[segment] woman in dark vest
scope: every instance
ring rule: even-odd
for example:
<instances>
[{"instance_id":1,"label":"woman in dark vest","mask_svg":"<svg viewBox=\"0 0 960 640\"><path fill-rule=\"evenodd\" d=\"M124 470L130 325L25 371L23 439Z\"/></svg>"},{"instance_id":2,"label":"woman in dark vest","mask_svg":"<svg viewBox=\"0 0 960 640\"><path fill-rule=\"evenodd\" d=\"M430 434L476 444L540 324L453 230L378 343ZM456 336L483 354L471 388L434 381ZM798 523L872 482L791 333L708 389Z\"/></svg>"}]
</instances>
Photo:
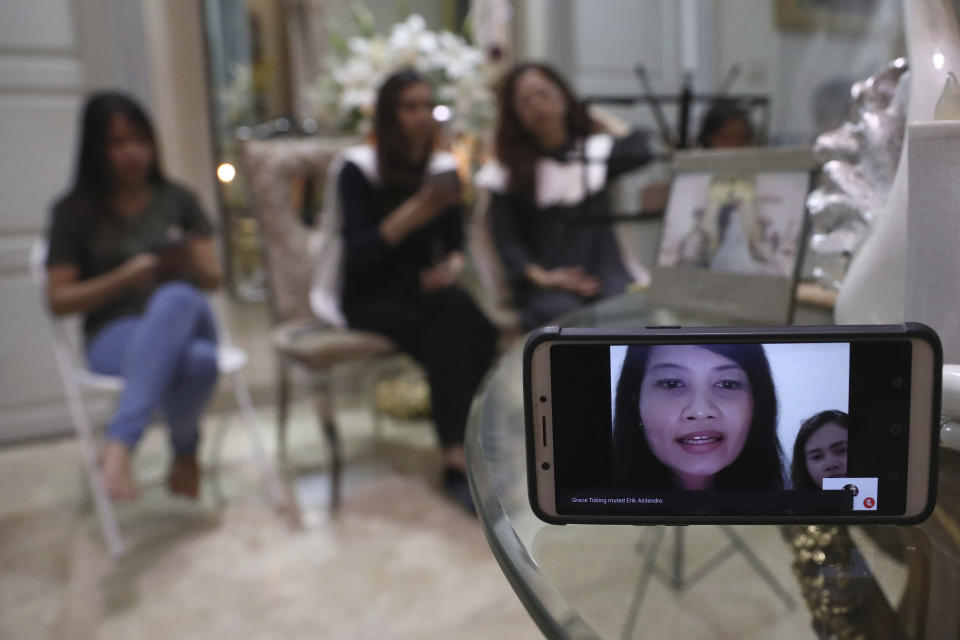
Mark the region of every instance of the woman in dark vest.
<instances>
[{"instance_id":1,"label":"woman in dark vest","mask_svg":"<svg viewBox=\"0 0 960 640\"><path fill-rule=\"evenodd\" d=\"M414 71L400 71L389 77L379 89L374 124L374 144L347 149L338 180L339 205L342 211L343 266L342 309L349 326L386 335L425 367L430 386L433 418L443 451L445 492L471 511L472 503L467 483L463 440L468 411L476 389L493 357L498 333L467 292L456 285L464 267L463 226L459 183L452 155L435 150L436 123L433 118L433 93L425 79Z\"/></svg>"}]
</instances>

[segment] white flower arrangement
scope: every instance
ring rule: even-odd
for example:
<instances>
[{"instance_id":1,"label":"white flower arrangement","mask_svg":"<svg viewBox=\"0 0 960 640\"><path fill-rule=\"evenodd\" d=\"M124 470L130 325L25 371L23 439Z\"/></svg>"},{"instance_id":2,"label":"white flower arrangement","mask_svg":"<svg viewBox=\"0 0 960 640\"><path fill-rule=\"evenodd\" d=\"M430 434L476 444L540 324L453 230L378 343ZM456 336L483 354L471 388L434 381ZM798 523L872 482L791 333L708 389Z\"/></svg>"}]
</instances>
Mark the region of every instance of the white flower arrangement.
<instances>
[{"instance_id":1,"label":"white flower arrangement","mask_svg":"<svg viewBox=\"0 0 960 640\"><path fill-rule=\"evenodd\" d=\"M433 86L437 102L450 108L450 131L454 134L468 133L485 134L491 129L495 114L494 96L490 88L493 69L486 63L484 53L460 36L447 31L429 31L422 16L414 14L393 26L387 35L375 34L365 14L357 12L357 19L361 34L344 41L331 34L334 50L323 71L306 94L317 119L345 132L367 132L371 126L377 89L390 74L403 68L411 68L422 74Z\"/></svg>"},{"instance_id":2,"label":"white flower arrangement","mask_svg":"<svg viewBox=\"0 0 960 640\"><path fill-rule=\"evenodd\" d=\"M248 123L253 117L253 87L252 72L250 66L246 64L236 63L232 70L232 79L230 83L220 89L219 95L221 104L227 123L231 126L235 126Z\"/></svg>"}]
</instances>

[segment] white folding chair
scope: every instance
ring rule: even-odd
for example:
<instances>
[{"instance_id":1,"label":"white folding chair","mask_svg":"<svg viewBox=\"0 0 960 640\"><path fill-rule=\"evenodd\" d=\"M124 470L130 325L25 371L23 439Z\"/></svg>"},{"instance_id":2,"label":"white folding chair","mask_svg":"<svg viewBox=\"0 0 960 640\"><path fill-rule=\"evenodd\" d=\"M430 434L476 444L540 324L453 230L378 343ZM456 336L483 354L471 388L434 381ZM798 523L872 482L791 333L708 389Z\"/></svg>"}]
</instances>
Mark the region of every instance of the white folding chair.
<instances>
[{"instance_id":1,"label":"white folding chair","mask_svg":"<svg viewBox=\"0 0 960 640\"><path fill-rule=\"evenodd\" d=\"M94 431L82 400L85 390L119 394L123 388L123 378L96 374L85 367L79 355L77 318L58 318L46 312L56 364L62 381L71 420L80 443L83 461L108 549L114 557L122 555L126 547L118 528L112 502L107 494L101 469L99 465ZM249 437L255 459L263 478L270 502L274 507L285 506L296 519L297 510L292 492L286 489L271 457L267 456L257 428L258 421L243 371L249 360L247 353L231 343L229 334L220 321L219 305L212 301L218 332L218 366L221 377L230 379L242 422ZM43 299L46 280L45 265L47 246L45 241L38 241L31 249L30 264L33 280ZM214 453L218 461L226 420L222 419L214 436Z\"/></svg>"}]
</instances>

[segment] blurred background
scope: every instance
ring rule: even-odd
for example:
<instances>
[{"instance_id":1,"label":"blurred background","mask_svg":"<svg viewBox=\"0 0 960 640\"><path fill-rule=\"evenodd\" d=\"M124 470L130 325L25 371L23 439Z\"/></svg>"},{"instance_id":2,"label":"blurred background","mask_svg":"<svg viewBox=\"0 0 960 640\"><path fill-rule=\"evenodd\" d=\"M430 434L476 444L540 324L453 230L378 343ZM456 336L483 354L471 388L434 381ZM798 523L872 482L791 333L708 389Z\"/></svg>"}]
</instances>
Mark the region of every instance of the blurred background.
<instances>
[{"instance_id":1,"label":"blurred background","mask_svg":"<svg viewBox=\"0 0 960 640\"><path fill-rule=\"evenodd\" d=\"M350 66L351 57L376 58L353 37L415 37L424 29L462 35L483 53L484 83L509 61L547 59L568 77L579 94L633 125L659 130L651 103L654 96L673 135L691 140L708 101L693 99L683 126L679 107L684 90L696 98L722 94L744 97L761 140L768 145L811 143L817 134L836 127L848 113L851 83L877 72L905 51L901 5L893 0L824 1L820 0L608 0L599 5L589 0L416 0L393 3L326 0L7 0L0 4L0 325L0 444L69 432L69 424L45 331L38 330L40 298L26 267L29 248L44 232L51 202L70 183L79 108L88 91L108 87L127 91L146 104L157 124L163 162L170 176L192 188L216 222L232 312L245 320L251 337L266 327L264 274L258 258L258 233L243 167L237 158L238 140L270 137L363 135L363 114L354 109L369 88L356 84L365 67ZM453 136L469 140L468 153L483 155L489 129L488 88L480 86L472 104L461 108L450 95ZM298 204L308 218L321 195L316 187L298 190ZM253 377L254 388L269 388L273 368L267 361ZM471 121L456 126L456 118L477 107ZM249 347L269 361L268 348ZM408 31L395 35L397 23L406 23Z\"/></svg>"}]
</instances>

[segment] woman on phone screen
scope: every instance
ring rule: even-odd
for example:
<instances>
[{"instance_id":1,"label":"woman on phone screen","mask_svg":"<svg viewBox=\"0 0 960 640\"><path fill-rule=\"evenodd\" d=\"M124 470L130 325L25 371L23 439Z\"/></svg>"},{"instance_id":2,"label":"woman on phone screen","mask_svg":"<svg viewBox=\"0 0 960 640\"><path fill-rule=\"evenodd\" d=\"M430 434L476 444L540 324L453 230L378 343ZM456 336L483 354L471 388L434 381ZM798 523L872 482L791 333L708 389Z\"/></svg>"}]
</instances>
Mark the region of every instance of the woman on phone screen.
<instances>
[{"instance_id":1,"label":"woman on phone screen","mask_svg":"<svg viewBox=\"0 0 960 640\"><path fill-rule=\"evenodd\" d=\"M627 348L616 390L614 425L614 461L616 474L636 488L697 490L706 489L783 489L782 456L777 438L777 400L769 365L761 344L710 344L706 345L634 345Z\"/></svg>"},{"instance_id":2,"label":"woman on phone screen","mask_svg":"<svg viewBox=\"0 0 960 640\"><path fill-rule=\"evenodd\" d=\"M847 477L847 462L849 419L846 413L836 410L828 410L817 413L803 422L794 444L791 472L793 488L800 490L821 489L823 478Z\"/></svg>"}]
</instances>

